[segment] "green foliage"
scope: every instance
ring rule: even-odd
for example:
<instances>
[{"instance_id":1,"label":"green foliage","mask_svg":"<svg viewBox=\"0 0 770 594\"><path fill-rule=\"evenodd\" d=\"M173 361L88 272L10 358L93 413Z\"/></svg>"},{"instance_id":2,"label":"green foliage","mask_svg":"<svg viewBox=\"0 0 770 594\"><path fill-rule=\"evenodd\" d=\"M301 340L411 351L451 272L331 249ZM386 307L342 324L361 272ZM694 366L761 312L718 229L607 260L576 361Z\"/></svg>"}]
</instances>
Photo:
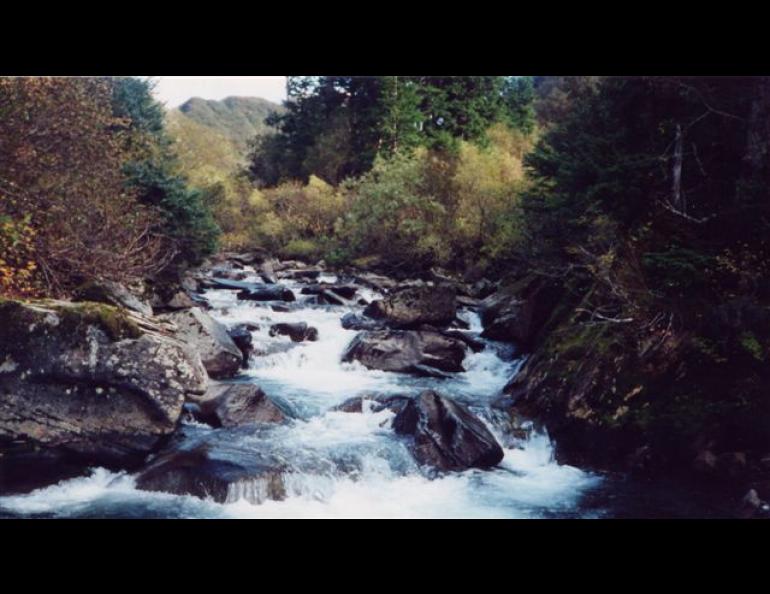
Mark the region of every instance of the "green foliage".
<instances>
[{"instance_id":1,"label":"green foliage","mask_svg":"<svg viewBox=\"0 0 770 594\"><path fill-rule=\"evenodd\" d=\"M291 179L306 180L313 173L336 185L347 177L356 177L369 170L378 156L387 158L398 152L409 153L420 146L455 154L460 140L486 144L486 130L497 121L529 134L534 129L533 88L530 78L514 77L391 77L289 77L289 99L286 103L286 113L273 115L267 122L278 129L278 134L254 142L251 158L250 173L258 183L269 186Z\"/></svg>"},{"instance_id":2,"label":"green foliage","mask_svg":"<svg viewBox=\"0 0 770 594\"><path fill-rule=\"evenodd\" d=\"M130 163L126 167L130 186L138 191L142 201L160 209L164 215L163 232L172 240L176 255L176 261L194 265L201 262L204 257L215 252L219 230L208 207L204 203L202 191L188 187L186 178L171 174L167 163L148 161Z\"/></svg>"},{"instance_id":3,"label":"green foliage","mask_svg":"<svg viewBox=\"0 0 770 594\"><path fill-rule=\"evenodd\" d=\"M660 287L668 292L679 292L696 288L704 281L704 271L715 264L713 258L693 250L675 246L665 251L659 252L650 252L642 254L642 261L645 268L649 273L654 285Z\"/></svg>"},{"instance_id":4,"label":"green foliage","mask_svg":"<svg viewBox=\"0 0 770 594\"><path fill-rule=\"evenodd\" d=\"M178 167L176 155L170 150L171 142L165 131L162 110L151 96L151 82L131 77L116 78L113 93L113 110L119 117L128 117L130 121L129 129L141 132L142 146L134 151L135 158L124 167L128 186L137 192L142 202L157 209L162 213L163 223L160 230L172 241L168 249L176 251L175 262L180 263L196 264L216 249L219 230L201 191L189 187L186 179L174 172Z\"/></svg>"},{"instance_id":5,"label":"green foliage","mask_svg":"<svg viewBox=\"0 0 770 594\"><path fill-rule=\"evenodd\" d=\"M762 362L764 359L764 350L755 335L749 331L741 333L740 339L740 343L744 350L757 360Z\"/></svg>"}]
</instances>

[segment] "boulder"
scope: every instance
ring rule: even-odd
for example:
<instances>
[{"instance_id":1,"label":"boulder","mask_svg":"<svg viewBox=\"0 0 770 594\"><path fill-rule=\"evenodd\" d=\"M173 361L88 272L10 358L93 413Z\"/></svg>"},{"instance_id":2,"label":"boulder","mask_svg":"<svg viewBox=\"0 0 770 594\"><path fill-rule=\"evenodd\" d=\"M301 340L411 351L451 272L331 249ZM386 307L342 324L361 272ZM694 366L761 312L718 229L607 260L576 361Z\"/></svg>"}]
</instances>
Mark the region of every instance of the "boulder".
<instances>
[{"instance_id":1,"label":"boulder","mask_svg":"<svg viewBox=\"0 0 770 594\"><path fill-rule=\"evenodd\" d=\"M316 295L328 292L334 293L334 294L347 300L353 299L356 294L358 287L354 285L338 285L325 283L307 285L301 289L301 294Z\"/></svg>"},{"instance_id":2,"label":"boulder","mask_svg":"<svg viewBox=\"0 0 770 594\"><path fill-rule=\"evenodd\" d=\"M316 295L315 299L316 303L324 305L337 305L342 306L347 305L347 301L343 298L331 292L332 291L325 290Z\"/></svg>"},{"instance_id":3,"label":"boulder","mask_svg":"<svg viewBox=\"0 0 770 594\"><path fill-rule=\"evenodd\" d=\"M505 457L502 448L480 419L473 414L464 406L433 391L425 391L414 399L409 401L393 420L393 427L396 433L413 437L411 449L418 463L446 471L459 471L471 468L488 468L496 465Z\"/></svg>"},{"instance_id":4,"label":"boulder","mask_svg":"<svg viewBox=\"0 0 770 594\"><path fill-rule=\"evenodd\" d=\"M291 302L296 300L294 293L288 288L281 285L256 285L251 288L247 288L240 291L237 296L240 300L267 301L282 301Z\"/></svg>"},{"instance_id":5,"label":"boulder","mask_svg":"<svg viewBox=\"0 0 770 594\"><path fill-rule=\"evenodd\" d=\"M73 294L73 300L78 302L87 301L103 303L127 309L138 313L145 316L150 316L154 313L150 304L140 299L128 290L125 286L113 281L105 280L99 280L87 283L76 289Z\"/></svg>"},{"instance_id":6,"label":"boulder","mask_svg":"<svg viewBox=\"0 0 770 594\"><path fill-rule=\"evenodd\" d=\"M385 320L392 328L413 328L423 324L429 324L437 326L445 326L451 323L455 318L457 308L455 290L449 285L431 286L425 285L402 289L382 299L373 301L364 309L364 314L372 318Z\"/></svg>"},{"instance_id":7,"label":"boulder","mask_svg":"<svg viewBox=\"0 0 770 594\"><path fill-rule=\"evenodd\" d=\"M42 450L55 449L88 463L122 467L137 463L175 428L187 395L204 393L208 380L199 355L184 343L166 334L166 330L155 321L103 304L46 300L38 302L0 301L0 442L27 443Z\"/></svg>"},{"instance_id":8,"label":"boulder","mask_svg":"<svg viewBox=\"0 0 770 594\"><path fill-rule=\"evenodd\" d=\"M141 490L170 493L180 495L189 495L222 503L233 502L243 498L254 504L262 503L267 500L283 500L286 495L282 469L269 463L252 462L248 464L232 462L227 457L218 455L205 445L200 445L191 449L172 451L159 456L136 477L136 486Z\"/></svg>"},{"instance_id":9,"label":"boulder","mask_svg":"<svg viewBox=\"0 0 770 594\"><path fill-rule=\"evenodd\" d=\"M451 338L459 340L466 344L473 352L477 353L483 351L486 347L485 343L467 333L457 330L447 330L442 332L443 335Z\"/></svg>"},{"instance_id":10,"label":"boulder","mask_svg":"<svg viewBox=\"0 0 770 594\"><path fill-rule=\"evenodd\" d=\"M368 368L444 378L447 372L463 372L462 362L465 356L465 348L463 342L436 332L429 332L394 330L383 331L367 331L359 333L346 350L341 359L345 362L356 360Z\"/></svg>"},{"instance_id":11,"label":"boulder","mask_svg":"<svg viewBox=\"0 0 770 594\"><path fill-rule=\"evenodd\" d=\"M387 328L387 324L383 321L357 315L356 313L351 312L344 315L341 319L342 328L359 331L364 330L383 330Z\"/></svg>"},{"instance_id":12,"label":"boulder","mask_svg":"<svg viewBox=\"0 0 770 594\"><path fill-rule=\"evenodd\" d=\"M239 372L243 359L243 354L228 334L226 327L198 308L191 309L159 316L159 318L173 322L177 326L176 337L192 346L200 355L204 366L210 377L217 379L231 377Z\"/></svg>"},{"instance_id":13,"label":"boulder","mask_svg":"<svg viewBox=\"0 0 770 594\"><path fill-rule=\"evenodd\" d=\"M484 330L481 336L498 341L513 342L523 351L530 351L538 334L550 315L560 296L560 290L547 281L536 278L528 277L511 286L502 288L482 301L480 311Z\"/></svg>"},{"instance_id":14,"label":"boulder","mask_svg":"<svg viewBox=\"0 0 770 594\"><path fill-rule=\"evenodd\" d=\"M242 354L242 364L243 368L247 368L249 356L254 349L250 325L246 324L240 324L228 330L229 335Z\"/></svg>"},{"instance_id":15,"label":"boulder","mask_svg":"<svg viewBox=\"0 0 770 594\"><path fill-rule=\"evenodd\" d=\"M314 327L310 327L303 321L298 323L278 323L271 326L269 332L270 336L283 335L289 336L293 342L312 341L318 341L318 330Z\"/></svg>"},{"instance_id":16,"label":"boulder","mask_svg":"<svg viewBox=\"0 0 770 594\"><path fill-rule=\"evenodd\" d=\"M198 410L193 413L197 420L215 427L230 427L256 423L282 423L286 418L281 409L272 402L259 387L253 384L224 384L219 390L212 391L208 394L216 394L213 398L200 402Z\"/></svg>"}]
</instances>

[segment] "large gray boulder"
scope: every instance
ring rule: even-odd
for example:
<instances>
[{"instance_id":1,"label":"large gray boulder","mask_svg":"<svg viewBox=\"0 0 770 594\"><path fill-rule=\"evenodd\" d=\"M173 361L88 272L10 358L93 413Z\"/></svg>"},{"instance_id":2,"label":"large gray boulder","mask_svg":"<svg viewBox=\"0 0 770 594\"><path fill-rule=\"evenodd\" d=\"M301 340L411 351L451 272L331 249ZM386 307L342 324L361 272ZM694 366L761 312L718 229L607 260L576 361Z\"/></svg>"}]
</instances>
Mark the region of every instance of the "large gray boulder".
<instances>
[{"instance_id":1,"label":"large gray boulder","mask_svg":"<svg viewBox=\"0 0 770 594\"><path fill-rule=\"evenodd\" d=\"M366 307L364 314L372 318L385 320L392 328L415 328L423 324L428 324L436 326L445 326L449 324L455 319L457 306L455 289L447 285L430 286L426 285L406 288L393 293L380 300L375 300Z\"/></svg>"},{"instance_id":2,"label":"large gray boulder","mask_svg":"<svg viewBox=\"0 0 770 594\"><path fill-rule=\"evenodd\" d=\"M4 444L26 444L42 450L55 450L92 463L120 466L136 463L155 447L159 440L174 431L187 395L204 393L208 380L198 354L183 343L167 335L164 327L156 322L104 304L67 302L48 300L37 302L0 301L0 453Z\"/></svg>"},{"instance_id":3,"label":"large gray boulder","mask_svg":"<svg viewBox=\"0 0 770 594\"><path fill-rule=\"evenodd\" d=\"M416 460L421 464L431 466L443 471L459 471L471 468L488 468L496 465L504 458L504 453L500 445L481 420L473 414L463 405L440 395L433 391L425 391L416 398L410 401L397 413L392 425L396 433L412 437L411 448Z\"/></svg>"},{"instance_id":4,"label":"large gray boulder","mask_svg":"<svg viewBox=\"0 0 770 594\"><path fill-rule=\"evenodd\" d=\"M190 309L163 315L158 317L172 322L176 327L175 335L179 339L187 343L199 353L204 366L210 377L218 379L231 377L238 374L243 360L243 354L228 333L227 328L199 308Z\"/></svg>"},{"instance_id":5,"label":"large gray boulder","mask_svg":"<svg viewBox=\"0 0 770 594\"><path fill-rule=\"evenodd\" d=\"M346 350L341 359L345 362L356 360L371 369L446 378L447 372L463 372L462 362L466 353L464 343L456 339L445 336L437 332L393 330L367 331L359 333Z\"/></svg>"}]
</instances>

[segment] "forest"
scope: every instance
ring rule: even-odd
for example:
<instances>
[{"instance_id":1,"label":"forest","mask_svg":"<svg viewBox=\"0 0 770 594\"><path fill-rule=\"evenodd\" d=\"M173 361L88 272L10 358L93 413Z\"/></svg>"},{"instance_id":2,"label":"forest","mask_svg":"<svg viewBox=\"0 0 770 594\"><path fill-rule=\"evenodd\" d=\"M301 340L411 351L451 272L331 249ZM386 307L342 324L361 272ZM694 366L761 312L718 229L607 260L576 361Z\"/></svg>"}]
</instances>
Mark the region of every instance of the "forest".
<instances>
[{"instance_id":1,"label":"forest","mask_svg":"<svg viewBox=\"0 0 770 594\"><path fill-rule=\"evenodd\" d=\"M478 297L485 338L513 343L524 361L501 389L513 417L523 416L548 429L560 464L661 476L682 473L725 489L738 501L746 492L755 512L770 499L770 266L770 78L683 76L348 76L287 76L287 100L263 118L263 106L230 103L238 118L216 131L217 105L191 104L198 121L168 110L153 97L153 80L130 77L0 78L0 301L70 300L93 282L117 282L136 291L176 292L190 272L221 254L256 253L336 270L362 270L401 282L420 279L469 287L469 301Z\"/></svg>"}]
</instances>

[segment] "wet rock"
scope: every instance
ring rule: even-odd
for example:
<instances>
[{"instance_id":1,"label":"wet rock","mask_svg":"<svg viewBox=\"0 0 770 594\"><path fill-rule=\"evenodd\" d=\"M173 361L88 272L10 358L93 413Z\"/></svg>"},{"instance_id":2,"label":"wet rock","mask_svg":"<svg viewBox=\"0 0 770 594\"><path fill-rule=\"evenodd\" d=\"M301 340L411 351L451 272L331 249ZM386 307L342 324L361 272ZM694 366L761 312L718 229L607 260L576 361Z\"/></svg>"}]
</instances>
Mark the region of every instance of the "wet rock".
<instances>
[{"instance_id":1,"label":"wet rock","mask_svg":"<svg viewBox=\"0 0 770 594\"><path fill-rule=\"evenodd\" d=\"M269 332L270 336L282 335L289 336L293 342L314 341L318 341L318 330L314 327L310 327L303 321L298 323L279 323L271 326Z\"/></svg>"},{"instance_id":2,"label":"wet rock","mask_svg":"<svg viewBox=\"0 0 770 594\"><path fill-rule=\"evenodd\" d=\"M289 288L279 285L266 285L262 286L255 286L251 288L241 290L237 295L238 299L244 300L263 301L279 301L292 302L296 299L294 294Z\"/></svg>"},{"instance_id":3,"label":"wet rock","mask_svg":"<svg viewBox=\"0 0 770 594\"><path fill-rule=\"evenodd\" d=\"M396 416L393 421L393 427L396 433L413 437L411 448L416 459L420 464L432 466L440 470L451 471L458 471L470 468L488 468L496 465L503 459L504 453L501 446L479 418L474 415L464 406L457 402L444 397L432 391L425 391L408 403Z\"/></svg>"},{"instance_id":4,"label":"wet rock","mask_svg":"<svg viewBox=\"0 0 770 594\"><path fill-rule=\"evenodd\" d=\"M457 302L458 306L465 307L472 309L478 309L481 304L481 299L466 296L458 295L457 298Z\"/></svg>"},{"instance_id":5,"label":"wet rock","mask_svg":"<svg viewBox=\"0 0 770 594\"><path fill-rule=\"evenodd\" d=\"M257 290L264 286L262 284L240 280L232 280L217 278L207 279L206 288L224 289L244 291Z\"/></svg>"},{"instance_id":6,"label":"wet rock","mask_svg":"<svg viewBox=\"0 0 770 594\"><path fill-rule=\"evenodd\" d=\"M271 310L277 312L282 313L286 313L292 310L288 307L283 305L271 305Z\"/></svg>"},{"instance_id":7,"label":"wet rock","mask_svg":"<svg viewBox=\"0 0 770 594\"><path fill-rule=\"evenodd\" d=\"M339 285L324 283L319 284L314 284L305 286L301 290L301 294L314 295L325 294L330 292L347 300L353 299L358 289L358 287L354 285Z\"/></svg>"},{"instance_id":8,"label":"wet rock","mask_svg":"<svg viewBox=\"0 0 770 594\"><path fill-rule=\"evenodd\" d=\"M477 281L470 287L469 294L470 298L482 299L486 298L494 292L496 288L495 284L487 279L484 278Z\"/></svg>"},{"instance_id":9,"label":"wet rock","mask_svg":"<svg viewBox=\"0 0 770 594\"><path fill-rule=\"evenodd\" d=\"M462 342L435 332L392 330L384 331L367 331L359 333L343 354L342 360L346 362L357 360L370 369L375 369L443 378L447 372L463 372L462 362L465 356L465 348Z\"/></svg>"},{"instance_id":10,"label":"wet rock","mask_svg":"<svg viewBox=\"0 0 770 594\"><path fill-rule=\"evenodd\" d=\"M531 349L537 336L556 303L560 294L559 288L548 282L535 277L528 277L513 285L499 290L482 301L480 309L484 329L482 336L489 339L516 343L524 352Z\"/></svg>"},{"instance_id":11,"label":"wet rock","mask_svg":"<svg viewBox=\"0 0 770 594\"><path fill-rule=\"evenodd\" d=\"M365 395L350 398L331 409L335 411L350 413L363 413L364 401L371 404L371 412L376 413L381 411L386 408L391 410L397 414L412 399L407 396L397 395Z\"/></svg>"},{"instance_id":12,"label":"wet rock","mask_svg":"<svg viewBox=\"0 0 770 594\"><path fill-rule=\"evenodd\" d=\"M104 280L88 282L76 289L73 294L73 300L78 302L89 301L103 303L130 310L146 316L150 316L154 313L150 304L140 299L128 290L125 286L113 281Z\"/></svg>"},{"instance_id":13,"label":"wet rock","mask_svg":"<svg viewBox=\"0 0 770 594\"><path fill-rule=\"evenodd\" d=\"M210 425L214 427L231 427L256 423L282 423L286 417L279 407L274 404L259 387L253 384L226 384L211 393L217 393L214 397L199 403L199 408L195 413L196 420Z\"/></svg>"},{"instance_id":14,"label":"wet rock","mask_svg":"<svg viewBox=\"0 0 770 594\"><path fill-rule=\"evenodd\" d=\"M457 305L455 291L451 286L420 286L403 289L393 293L382 299L374 301L365 308L364 314L372 318L385 320L392 328L414 328L424 324L429 324L437 326L445 326L451 323L455 318Z\"/></svg>"},{"instance_id":15,"label":"wet rock","mask_svg":"<svg viewBox=\"0 0 770 594\"><path fill-rule=\"evenodd\" d=\"M137 463L176 427L186 396L205 392L208 380L199 355L182 342L165 334L165 328L155 321L103 304L46 300L39 302L2 301L0 308L0 441L33 446L45 450L58 450L89 464L124 467Z\"/></svg>"},{"instance_id":16,"label":"wet rock","mask_svg":"<svg viewBox=\"0 0 770 594\"><path fill-rule=\"evenodd\" d=\"M193 449L174 451L159 456L144 470L137 476L136 487L142 490L194 496L204 499L211 499L219 503L228 503L243 498L254 504L262 503L267 500L283 500L286 495L282 469L269 464L251 463L237 463L214 453L204 444Z\"/></svg>"},{"instance_id":17,"label":"wet rock","mask_svg":"<svg viewBox=\"0 0 770 594\"><path fill-rule=\"evenodd\" d=\"M244 324L240 324L228 330L229 335L242 354L242 367L246 369L248 362L249 356L253 350L253 337L252 337L250 325Z\"/></svg>"},{"instance_id":18,"label":"wet rock","mask_svg":"<svg viewBox=\"0 0 770 594\"><path fill-rule=\"evenodd\" d=\"M469 334L458 330L447 330L442 332L443 335L451 338L459 340L466 344L473 352L477 353L483 351L486 347L484 342L475 338Z\"/></svg>"},{"instance_id":19,"label":"wet rock","mask_svg":"<svg viewBox=\"0 0 770 594\"><path fill-rule=\"evenodd\" d=\"M387 326L385 322L366 317L360 316L351 312L344 315L341 319L341 324L343 328L353 330L383 330L387 328Z\"/></svg>"},{"instance_id":20,"label":"wet rock","mask_svg":"<svg viewBox=\"0 0 770 594\"><path fill-rule=\"evenodd\" d=\"M89 470L85 465L68 459L64 453L54 450L46 450L38 451L33 447L29 447L24 451L8 450L0 445L0 496L23 494L66 480L82 476L88 476Z\"/></svg>"},{"instance_id":21,"label":"wet rock","mask_svg":"<svg viewBox=\"0 0 770 594\"><path fill-rule=\"evenodd\" d=\"M230 337L225 326L215 320L198 308L191 309L159 316L159 318L171 321L177 326L176 337L192 346L200 355L204 366L210 377L217 379L231 377L239 372L243 358L243 354Z\"/></svg>"}]
</instances>

